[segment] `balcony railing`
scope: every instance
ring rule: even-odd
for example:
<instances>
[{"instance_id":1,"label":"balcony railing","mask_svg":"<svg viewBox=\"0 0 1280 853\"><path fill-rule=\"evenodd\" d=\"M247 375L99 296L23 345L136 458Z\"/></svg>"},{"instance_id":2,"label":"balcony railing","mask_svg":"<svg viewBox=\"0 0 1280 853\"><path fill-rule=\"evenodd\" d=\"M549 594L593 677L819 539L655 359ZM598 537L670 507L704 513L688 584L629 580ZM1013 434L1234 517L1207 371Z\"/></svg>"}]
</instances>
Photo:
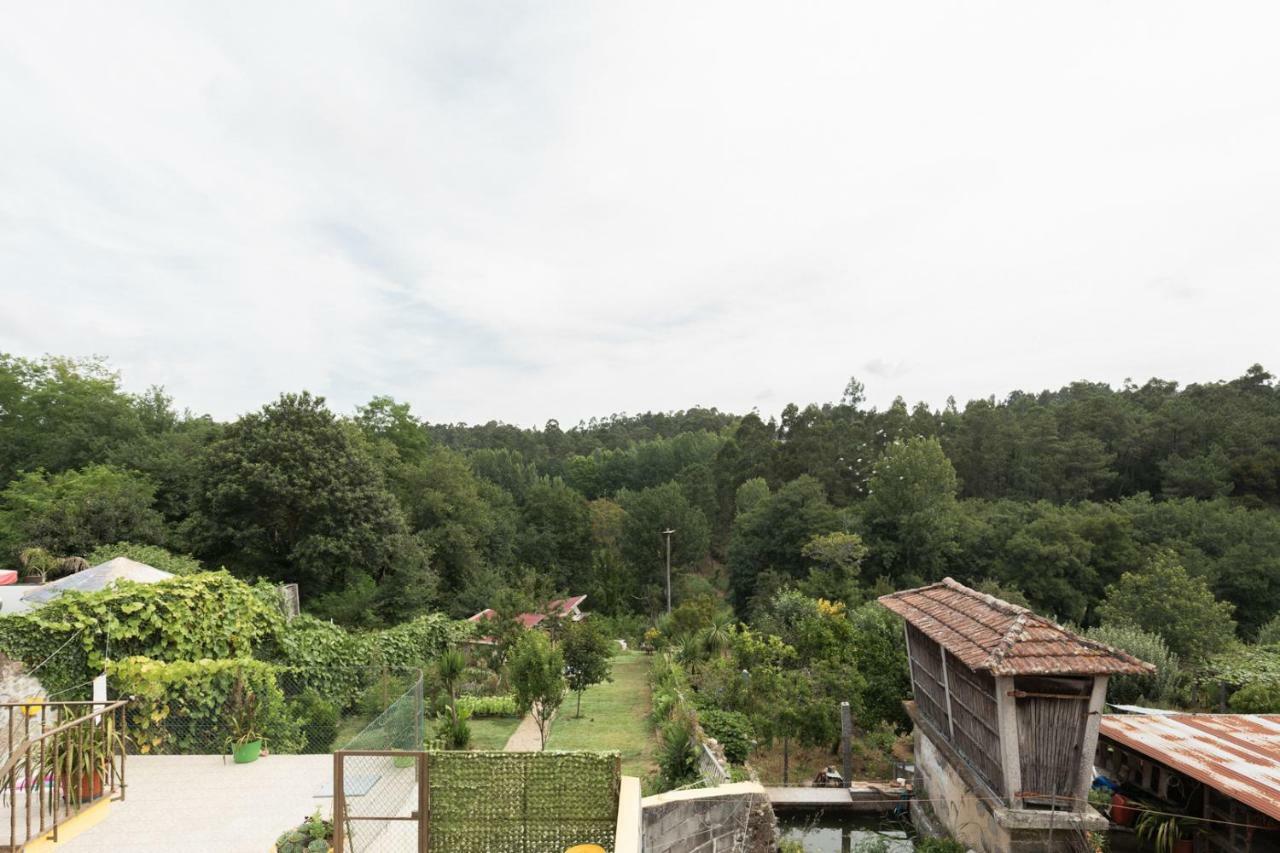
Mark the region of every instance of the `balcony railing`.
<instances>
[{"instance_id":1,"label":"balcony railing","mask_svg":"<svg viewBox=\"0 0 1280 853\"><path fill-rule=\"evenodd\" d=\"M127 726L124 713L128 700L107 701L49 702L34 700L23 703L0 703L0 731L8 735L0 751L0 850L19 851L32 840L45 837L57 842L59 827L103 798L124 799Z\"/></svg>"}]
</instances>

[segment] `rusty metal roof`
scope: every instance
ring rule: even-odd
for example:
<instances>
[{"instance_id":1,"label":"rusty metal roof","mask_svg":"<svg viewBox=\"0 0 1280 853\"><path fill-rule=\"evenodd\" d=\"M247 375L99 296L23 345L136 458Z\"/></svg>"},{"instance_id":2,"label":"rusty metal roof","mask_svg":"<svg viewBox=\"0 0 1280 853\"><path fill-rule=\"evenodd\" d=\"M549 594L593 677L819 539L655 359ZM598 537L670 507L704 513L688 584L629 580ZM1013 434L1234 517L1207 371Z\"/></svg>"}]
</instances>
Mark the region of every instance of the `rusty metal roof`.
<instances>
[{"instance_id":1,"label":"rusty metal roof","mask_svg":"<svg viewBox=\"0 0 1280 853\"><path fill-rule=\"evenodd\" d=\"M1079 636L1028 610L966 587L949 577L938 583L882 596L879 601L950 652L971 669L989 671L995 675L1089 675L1138 674L1154 672L1154 667L1122 651Z\"/></svg>"},{"instance_id":2,"label":"rusty metal roof","mask_svg":"<svg viewBox=\"0 0 1280 853\"><path fill-rule=\"evenodd\" d=\"M1194 779L1275 819L1280 820L1280 715L1177 714L1169 716L1153 715L1104 715L1101 721L1100 734Z\"/></svg>"}]
</instances>

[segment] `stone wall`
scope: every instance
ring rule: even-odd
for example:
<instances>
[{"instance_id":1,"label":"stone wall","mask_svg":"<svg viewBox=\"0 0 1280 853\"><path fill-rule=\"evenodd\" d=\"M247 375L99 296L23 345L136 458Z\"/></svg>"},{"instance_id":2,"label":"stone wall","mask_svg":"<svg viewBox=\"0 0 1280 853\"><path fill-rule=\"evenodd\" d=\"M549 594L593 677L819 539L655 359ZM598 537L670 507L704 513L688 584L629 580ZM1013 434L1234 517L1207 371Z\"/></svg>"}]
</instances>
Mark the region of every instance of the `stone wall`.
<instances>
[{"instance_id":1,"label":"stone wall","mask_svg":"<svg viewBox=\"0 0 1280 853\"><path fill-rule=\"evenodd\" d=\"M44 699L46 693L39 681L27 673L23 664L0 655L0 703L22 702L31 699ZM41 733L41 714L27 715L18 710L11 726L9 710L0 708L0 763L9 756L14 746ZM12 744L9 739L12 730ZM24 735L24 722L26 731Z\"/></svg>"},{"instance_id":2,"label":"stone wall","mask_svg":"<svg viewBox=\"0 0 1280 853\"><path fill-rule=\"evenodd\" d=\"M669 792L646 798L642 801L643 853L773 853L778 848L776 821L766 793L758 783L744 782L708 788Z\"/></svg>"}]
</instances>

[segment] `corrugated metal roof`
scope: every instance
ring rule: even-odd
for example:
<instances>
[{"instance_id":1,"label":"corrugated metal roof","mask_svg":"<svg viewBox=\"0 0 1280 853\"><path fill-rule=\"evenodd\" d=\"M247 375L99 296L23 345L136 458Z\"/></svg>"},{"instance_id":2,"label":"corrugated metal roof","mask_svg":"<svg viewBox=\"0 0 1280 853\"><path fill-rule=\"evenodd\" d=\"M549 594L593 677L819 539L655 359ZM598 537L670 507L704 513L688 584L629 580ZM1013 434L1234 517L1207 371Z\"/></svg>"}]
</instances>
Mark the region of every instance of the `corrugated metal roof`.
<instances>
[{"instance_id":1,"label":"corrugated metal roof","mask_svg":"<svg viewBox=\"0 0 1280 853\"><path fill-rule=\"evenodd\" d=\"M1280 715L1241 715L1179 714L1175 715L1104 715L1101 721L1100 734L1205 784L1275 819L1280 820Z\"/></svg>"},{"instance_id":2,"label":"corrugated metal roof","mask_svg":"<svg viewBox=\"0 0 1280 853\"><path fill-rule=\"evenodd\" d=\"M996 675L1093 675L1153 673L1154 667L1124 652L1079 636L1028 610L966 587L949 577L936 584L882 596L879 601L889 609L897 613L972 669L989 671Z\"/></svg>"}]
</instances>

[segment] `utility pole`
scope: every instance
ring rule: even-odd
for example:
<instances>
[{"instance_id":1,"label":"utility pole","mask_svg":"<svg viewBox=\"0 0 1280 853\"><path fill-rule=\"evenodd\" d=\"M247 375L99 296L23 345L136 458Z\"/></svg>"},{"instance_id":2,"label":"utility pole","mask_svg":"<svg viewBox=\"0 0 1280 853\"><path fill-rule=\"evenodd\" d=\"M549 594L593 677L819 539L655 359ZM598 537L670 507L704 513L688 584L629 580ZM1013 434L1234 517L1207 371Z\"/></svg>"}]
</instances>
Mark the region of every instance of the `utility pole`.
<instances>
[{"instance_id":1,"label":"utility pole","mask_svg":"<svg viewBox=\"0 0 1280 853\"><path fill-rule=\"evenodd\" d=\"M675 529L667 529L662 532L666 537L666 585L667 613L670 614L672 610L671 569L671 536L676 532Z\"/></svg>"}]
</instances>

